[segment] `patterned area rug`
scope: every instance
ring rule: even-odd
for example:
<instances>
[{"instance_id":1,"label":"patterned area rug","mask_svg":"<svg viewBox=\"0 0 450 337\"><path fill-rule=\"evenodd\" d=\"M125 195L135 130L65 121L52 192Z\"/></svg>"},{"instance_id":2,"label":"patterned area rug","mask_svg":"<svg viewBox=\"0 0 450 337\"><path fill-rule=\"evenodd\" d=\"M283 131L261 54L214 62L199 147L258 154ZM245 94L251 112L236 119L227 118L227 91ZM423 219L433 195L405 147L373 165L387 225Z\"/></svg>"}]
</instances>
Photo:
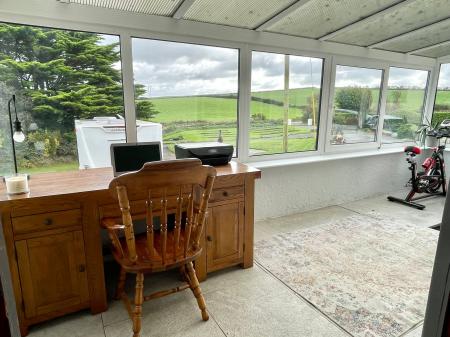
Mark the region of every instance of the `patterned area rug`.
<instances>
[{"instance_id":1,"label":"patterned area rug","mask_svg":"<svg viewBox=\"0 0 450 337\"><path fill-rule=\"evenodd\" d=\"M432 270L439 232L428 228L422 228L377 215L371 216L356 215L345 218L334 223L284 234L275 235L269 239L256 243L255 254L256 261L353 336L364 336L397 337L411 329L423 320L425 311Z\"/></svg>"}]
</instances>

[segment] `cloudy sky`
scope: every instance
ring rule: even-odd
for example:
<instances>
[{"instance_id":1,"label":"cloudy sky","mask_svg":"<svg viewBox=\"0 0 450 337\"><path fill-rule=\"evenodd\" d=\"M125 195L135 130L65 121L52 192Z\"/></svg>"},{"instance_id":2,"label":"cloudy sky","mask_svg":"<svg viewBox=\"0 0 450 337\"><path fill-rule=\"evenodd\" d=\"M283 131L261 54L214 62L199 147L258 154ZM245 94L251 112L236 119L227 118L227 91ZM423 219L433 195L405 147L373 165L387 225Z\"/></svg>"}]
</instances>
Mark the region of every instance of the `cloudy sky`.
<instances>
[{"instance_id":1,"label":"cloudy sky","mask_svg":"<svg viewBox=\"0 0 450 337\"><path fill-rule=\"evenodd\" d=\"M144 85L148 91L147 96L152 97L236 93L238 89L238 50L234 49L206 46L145 39L133 39L133 65L135 82ZM262 52L254 52L252 58L252 91L277 90L284 88L284 55ZM295 56L290 56L290 88L320 86L322 67L322 59ZM376 69L338 66L336 72L336 87L350 86L379 87L381 80L381 71ZM397 68L390 68L389 87L425 87L428 75L426 71ZM444 65L441 72L439 87L450 87L450 65ZM118 38L114 36L104 36L104 43L118 42Z\"/></svg>"},{"instance_id":2,"label":"cloudy sky","mask_svg":"<svg viewBox=\"0 0 450 337\"><path fill-rule=\"evenodd\" d=\"M441 89L446 88L450 88L450 63L446 64L441 65L439 81L438 86Z\"/></svg>"}]
</instances>

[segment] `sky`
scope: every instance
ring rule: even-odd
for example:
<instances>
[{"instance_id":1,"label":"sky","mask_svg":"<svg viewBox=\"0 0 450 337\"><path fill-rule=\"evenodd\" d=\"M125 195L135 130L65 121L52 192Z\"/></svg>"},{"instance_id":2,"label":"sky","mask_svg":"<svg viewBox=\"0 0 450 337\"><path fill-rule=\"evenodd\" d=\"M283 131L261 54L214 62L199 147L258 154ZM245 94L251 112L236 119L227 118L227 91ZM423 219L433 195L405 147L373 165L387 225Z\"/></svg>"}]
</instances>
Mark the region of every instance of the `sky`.
<instances>
[{"instance_id":1,"label":"sky","mask_svg":"<svg viewBox=\"0 0 450 337\"><path fill-rule=\"evenodd\" d=\"M146 97L179 96L238 93L238 50L234 49L154 40L133 38L133 66L135 82L144 85L147 90ZM252 52L252 91L279 90L284 88L284 55L264 52ZM289 88L310 87L320 87L322 68L322 59L296 56L290 56ZM381 71L376 69L342 66L338 65L336 72L336 87L348 86L379 87L381 82ZM398 68L390 68L389 87L425 88L428 74L426 71ZM439 88L450 87L450 64L442 66L439 84ZM104 36L104 44L118 42L118 36Z\"/></svg>"},{"instance_id":2,"label":"sky","mask_svg":"<svg viewBox=\"0 0 450 337\"><path fill-rule=\"evenodd\" d=\"M448 64L444 64L441 66L439 79L438 86L439 89L450 88L450 63L446 63Z\"/></svg>"}]
</instances>

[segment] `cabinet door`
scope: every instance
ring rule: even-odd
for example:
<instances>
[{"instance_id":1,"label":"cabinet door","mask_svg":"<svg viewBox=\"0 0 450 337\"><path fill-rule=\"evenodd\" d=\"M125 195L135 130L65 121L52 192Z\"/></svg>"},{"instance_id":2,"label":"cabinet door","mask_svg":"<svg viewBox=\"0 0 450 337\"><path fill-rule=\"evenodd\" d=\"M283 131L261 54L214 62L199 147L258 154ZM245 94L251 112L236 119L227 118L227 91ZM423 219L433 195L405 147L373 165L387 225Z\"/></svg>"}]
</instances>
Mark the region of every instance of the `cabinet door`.
<instances>
[{"instance_id":1,"label":"cabinet door","mask_svg":"<svg viewBox=\"0 0 450 337\"><path fill-rule=\"evenodd\" d=\"M209 212L207 226L207 268L208 272L223 268L240 262L243 255L243 246L244 202L233 202L227 204L210 207Z\"/></svg>"},{"instance_id":2,"label":"cabinet door","mask_svg":"<svg viewBox=\"0 0 450 337\"><path fill-rule=\"evenodd\" d=\"M85 269L85 258L83 236L82 231L74 231L65 233L17 241L16 246L20 278L24 303L25 317L28 318L64 310L69 307L89 301L87 277Z\"/></svg>"}]
</instances>

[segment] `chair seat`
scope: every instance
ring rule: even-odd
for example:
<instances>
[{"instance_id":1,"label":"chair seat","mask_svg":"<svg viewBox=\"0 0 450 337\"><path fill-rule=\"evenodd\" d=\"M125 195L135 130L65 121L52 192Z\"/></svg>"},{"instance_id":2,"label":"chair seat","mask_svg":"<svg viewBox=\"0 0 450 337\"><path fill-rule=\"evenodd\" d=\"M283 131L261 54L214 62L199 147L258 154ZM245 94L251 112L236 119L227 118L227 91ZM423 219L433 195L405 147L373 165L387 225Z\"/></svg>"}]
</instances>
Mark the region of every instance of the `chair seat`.
<instances>
[{"instance_id":1,"label":"chair seat","mask_svg":"<svg viewBox=\"0 0 450 337\"><path fill-rule=\"evenodd\" d=\"M415 146L407 146L404 148L404 152L407 153L420 154L421 154L421 149L419 147Z\"/></svg>"},{"instance_id":2,"label":"chair seat","mask_svg":"<svg viewBox=\"0 0 450 337\"><path fill-rule=\"evenodd\" d=\"M128 272L157 272L176 268L194 260L201 254L201 248L197 249L196 251L190 250L184 256L184 230L182 230L180 236L178 248L177 248L175 253L174 244L174 231L167 232L166 257L166 262L163 264L160 245L162 241L160 232L154 231L154 238L155 246L151 255L147 243L147 235L146 233L135 235L135 242L137 257L137 262L131 262L128 258L124 258L120 252L113 250L113 255L116 261ZM125 238L121 238L120 242L124 250L124 255L128 256L127 246L125 242Z\"/></svg>"}]
</instances>

